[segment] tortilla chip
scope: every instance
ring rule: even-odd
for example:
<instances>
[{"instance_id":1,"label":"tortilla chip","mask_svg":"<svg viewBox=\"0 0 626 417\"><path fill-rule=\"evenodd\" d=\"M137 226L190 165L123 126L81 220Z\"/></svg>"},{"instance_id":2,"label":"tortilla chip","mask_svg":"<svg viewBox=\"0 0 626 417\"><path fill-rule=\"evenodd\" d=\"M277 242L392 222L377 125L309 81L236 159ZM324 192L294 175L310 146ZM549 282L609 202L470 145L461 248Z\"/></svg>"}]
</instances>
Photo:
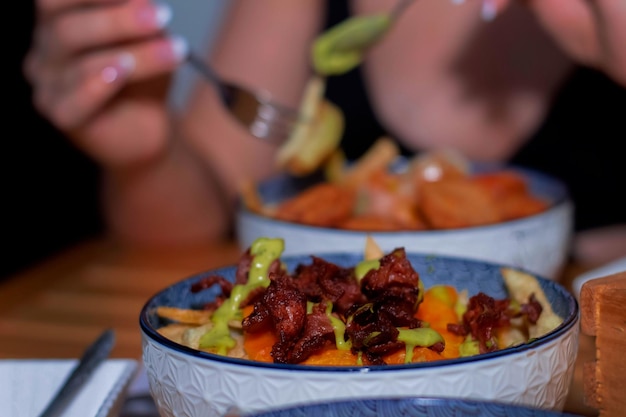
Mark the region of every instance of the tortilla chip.
<instances>
[{"instance_id":1,"label":"tortilla chip","mask_svg":"<svg viewBox=\"0 0 626 417\"><path fill-rule=\"evenodd\" d=\"M159 317L182 323L188 324L201 325L209 322L212 312L207 310L198 310L177 308L175 307L159 306L156 312Z\"/></svg>"},{"instance_id":2,"label":"tortilla chip","mask_svg":"<svg viewBox=\"0 0 626 417\"><path fill-rule=\"evenodd\" d=\"M183 339L184 332L189 329L194 327L193 325L178 323L173 323L159 328L158 333L167 338L175 342L180 344L184 344Z\"/></svg>"},{"instance_id":3,"label":"tortilla chip","mask_svg":"<svg viewBox=\"0 0 626 417\"><path fill-rule=\"evenodd\" d=\"M542 307L542 312L536 324L528 323L529 334L528 335L529 339L539 338L553 330L563 322L563 319L554 312L536 277L527 273L509 268L502 268L501 271L503 277L511 298L521 304L528 303L529 297L533 294Z\"/></svg>"},{"instance_id":4,"label":"tortilla chip","mask_svg":"<svg viewBox=\"0 0 626 417\"><path fill-rule=\"evenodd\" d=\"M365 182L374 173L381 170L386 171L391 163L400 155L400 150L398 145L389 137L384 136L377 139L375 143L353 164L345 169L343 176L338 180L342 183L353 187L357 187Z\"/></svg>"},{"instance_id":5,"label":"tortilla chip","mask_svg":"<svg viewBox=\"0 0 626 417\"><path fill-rule=\"evenodd\" d=\"M367 234L364 255L364 260L370 260L379 259L385 254L372 236L368 235Z\"/></svg>"}]
</instances>

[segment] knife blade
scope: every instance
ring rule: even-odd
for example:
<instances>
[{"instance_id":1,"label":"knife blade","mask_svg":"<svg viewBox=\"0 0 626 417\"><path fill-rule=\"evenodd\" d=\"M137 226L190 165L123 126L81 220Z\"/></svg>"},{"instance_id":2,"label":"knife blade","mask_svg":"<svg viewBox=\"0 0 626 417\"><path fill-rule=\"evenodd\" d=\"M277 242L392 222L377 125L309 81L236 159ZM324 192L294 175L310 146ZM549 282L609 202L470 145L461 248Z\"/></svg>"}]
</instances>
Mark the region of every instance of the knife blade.
<instances>
[{"instance_id":1,"label":"knife blade","mask_svg":"<svg viewBox=\"0 0 626 417\"><path fill-rule=\"evenodd\" d=\"M66 379L55 395L39 417L59 417L68 406L76 395L85 384L91 376L96 368L108 357L113 347L115 340L115 336L113 330L107 329L87 348L79 361L77 365Z\"/></svg>"}]
</instances>

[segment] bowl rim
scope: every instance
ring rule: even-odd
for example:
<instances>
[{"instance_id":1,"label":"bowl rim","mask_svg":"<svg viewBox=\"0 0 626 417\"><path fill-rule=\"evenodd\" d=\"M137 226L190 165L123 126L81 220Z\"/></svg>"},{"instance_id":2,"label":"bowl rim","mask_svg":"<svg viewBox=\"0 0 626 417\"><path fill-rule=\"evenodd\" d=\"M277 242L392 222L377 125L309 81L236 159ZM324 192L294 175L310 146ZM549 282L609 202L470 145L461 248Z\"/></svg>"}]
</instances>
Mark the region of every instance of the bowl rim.
<instances>
[{"instance_id":1,"label":"bowl rim","mask_svg":"<svg viewBox=\"0 0 626 417\"><path fill-rule=\"evenodd\" d=\"M565 297L569 307L570 313L557 328L543 336L530 342L496 351L473 356L437 361L391 365L334 366L316 365L288 364L264 362L229 357L198 350L177 343L163 336L150 324L148 317L152 308L153 301L172 287L190 282L208 274L222 274L236 267L234 264L193 274L162 289L149 298L140 310L139 323L142 334L153 342L179 353L203 361L208 361L248 368L257 368L306 372L338 372L342 374L353 373L388 372L399 372L420 369L435 369L444 366L488 361L498 358L516 355L549 343L563 336L579 322L580 314L580 306L575 296L559 283L549 279L523 268L507 265L500 263L446 255L436 255L413 251L407 251L407 257L412 256L427 258L436 258L444 261L461 262L468 264L487 266L491 268L500 268L505 267L530 274ZM335 257L357 256L357 252L328 252L314 254L324 259ZM304 259L309 255L284 255L280 258L286 262L292 262L296 259Z\"/></svg>"},{"instance_id":2,"label":"bowl rim","mask_svg":"<svg viewBox=\"0 0 626 417\"><path fill-rule=\"evenodd\" d=\"M482 164L474 163L471 170L476 173L502 170L502 169L515 171L525 176L529 176L558 190L558 195L553 199L549 201L549 207L545 210L535 214L501 222L483 225L449 229L403 230L382 231L354 230L316 226L272 218L249 210L240 198L238 198L236 212L239 220L244 217L248 217L257 221L265 222L269 225L286 227L307 232L331 232L348 236L353 235L374 234L378 236L396 236L404 234L418 234L422 236L440 236L473 233L477 231L490 231L495 229L512 227L526 223L532 222L536 219L544 217L558 210L573 206L571 195L567 186L563 181L549 174L534 169L513 164ZM302 178L292 177L287 175L279 174L256 185L263 194L263 188L287 182L292 182L303 185L315 183L322 179L317 176ZM408 160L401 155L393 166L403 166Z\"/></svg>"},{"instance_id":3,"label":"bowl rim","mask_svg":"<svg viewBox=\"0 0 626 417\"><path fill-rule=\"evenodd\" d=\"M474 398L431 396L416 396L389 396L369 398L365 397L308 402L304 403L273 408L268 410L257 411L247 414L248 417L287 416L304 416L314 412L325 411L320 409L338 407L345 407L373 404L380 406L387 404L410 405L448 410L457 409L461 412L471 406L471 414L475 416L475 410L485 413L486 409L493 408L493 413L486 413L490 415L502 415L512 413L516 416L539 417L581 417L577 415L545 408L542 408L499 400L490 400ZM299 414L302 410L306 414Z\"/></svg>"}]
</instances>

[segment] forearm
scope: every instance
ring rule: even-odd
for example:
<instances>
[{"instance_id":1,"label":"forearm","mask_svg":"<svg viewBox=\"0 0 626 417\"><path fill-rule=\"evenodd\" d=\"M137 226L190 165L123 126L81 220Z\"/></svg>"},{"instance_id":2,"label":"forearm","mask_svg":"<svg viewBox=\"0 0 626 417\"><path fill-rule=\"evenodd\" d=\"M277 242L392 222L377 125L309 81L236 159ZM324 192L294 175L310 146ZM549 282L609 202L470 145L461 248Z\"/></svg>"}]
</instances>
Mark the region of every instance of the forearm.
<instances>
[{"instance_id":1,"label":"forearm","mask_svg":"<svg viewBox=\"0 0 626 417\"><path fill-rule=\"evenodd\" d=\"M250 88L269 92L276 100L294 108L299 106L303 90L311 74L310 50L312 41L321 29L324 2L316 0L294 2L283 0L270 0L261 2L242 1L233 3L231 12L226 20L211 57L211 63L224 78ZM276 173L275 156L279 144L265 142L248 134L244 127L238 125L219 102L213 86L201 81L196 87L188 106L184 111L183 125L186 137L193 148L213 170L225 190L232 199L243 181L258 181Z\"/></svg>"},{"instance_id":2,"label":"forearm","mask_svg":"<svg viewBox=\"0 0 626 417\"><path fill-rule=\"evenodd\" d=\"M103 177L103 213L110 232L122 241L145 245L157 246L203 242L220 239L228 234L230 222L226 219L225 199L220 197L219 184L213 180L211 172L180 142L172 145L167 153L132 168L116 169L105 171Z\"/></svg>"}]
</instances>

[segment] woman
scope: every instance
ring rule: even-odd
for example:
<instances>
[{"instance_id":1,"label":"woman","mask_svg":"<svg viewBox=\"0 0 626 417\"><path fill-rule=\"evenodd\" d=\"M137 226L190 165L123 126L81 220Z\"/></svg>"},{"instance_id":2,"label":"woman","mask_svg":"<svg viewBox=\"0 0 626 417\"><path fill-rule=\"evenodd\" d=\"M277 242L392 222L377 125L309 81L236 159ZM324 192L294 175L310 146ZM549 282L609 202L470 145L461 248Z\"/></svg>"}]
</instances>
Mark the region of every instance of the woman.
<instances>
[{"instance_id":1,"label":"woman","mask_svg":"<svg viewBox=\"0 0 626 417\"><path fill-rule=\"evenodd\" d=\"M274 146L252 138L231 119L219 103L211 85L198 83L184 110L177 115L165 103L171 75L186 57L186 43L167 32L168 10L147 0L39 0L34 40L24 68L33 86L36 107L102 168L104 214L111 231L122 239L143 244L163 245L223 238L231 231L233 206L239 182L245 179L262 179L273 173ZM620 47L626 39L626 11L621 0L538 0L523 2L502 0L468 1L458 6L447 2L421 0L409 7L385 39L372 50L360 71L382 130L396 137L405 148L414 152L441 146L454 146L473 160L510 161L543 125L555 98L578 64L599 69L621 85L626 85L626 50ZM296 107L310 73L309 48L314 38L325 27L326 3L319 0L267 0L259 1L233 1L209 60L226 79L271 91L277 100ZM394 0L360 0L352 2L353 14L373 13L394 7ZM346 137L344 144L348 151L351 141Z\"/></svg>"}]
</instances>

